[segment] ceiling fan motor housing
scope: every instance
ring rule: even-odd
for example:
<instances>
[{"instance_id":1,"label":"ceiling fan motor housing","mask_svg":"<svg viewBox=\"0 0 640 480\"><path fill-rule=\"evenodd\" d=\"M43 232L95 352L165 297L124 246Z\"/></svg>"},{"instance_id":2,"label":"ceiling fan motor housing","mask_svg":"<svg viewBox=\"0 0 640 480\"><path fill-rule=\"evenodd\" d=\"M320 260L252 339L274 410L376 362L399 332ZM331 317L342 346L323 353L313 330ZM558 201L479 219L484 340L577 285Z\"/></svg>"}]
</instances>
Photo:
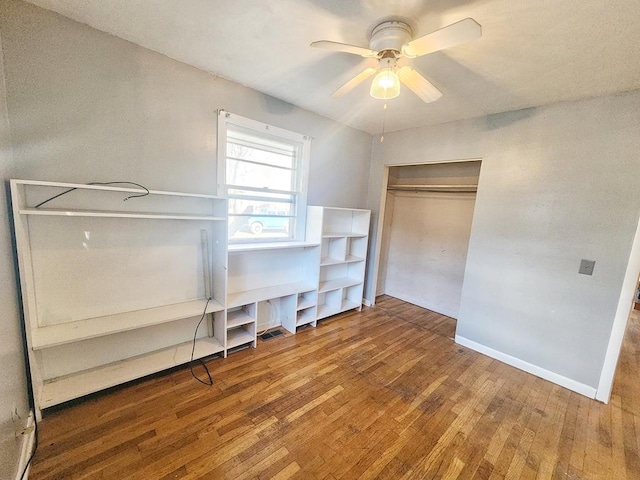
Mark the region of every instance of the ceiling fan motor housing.
<instances>
[{"instance_id":1,"label":"ceiling fan motor housing","mask_svg":"<svg viewBox=\"0 0 640 480\"><path fill-rule=\"evenodd\" d=\"M409 25L403 22L394 20L381 23L372 30L370 41L370 49L379 52L391 50L395 52L402 52L402 46L411 40L412 31Z\"/></svg>"}]
</instances>

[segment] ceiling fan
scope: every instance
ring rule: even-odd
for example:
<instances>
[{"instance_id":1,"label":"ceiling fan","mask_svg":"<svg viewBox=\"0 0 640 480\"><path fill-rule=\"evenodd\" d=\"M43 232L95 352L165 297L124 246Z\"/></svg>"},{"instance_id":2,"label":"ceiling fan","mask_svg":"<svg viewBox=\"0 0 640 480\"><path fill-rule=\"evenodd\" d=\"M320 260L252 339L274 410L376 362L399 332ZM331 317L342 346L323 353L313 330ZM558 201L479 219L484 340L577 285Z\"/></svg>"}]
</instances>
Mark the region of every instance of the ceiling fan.
<instances>
[{"instance_id":1,"label":"ceiling fan","mask_svg":"<svg viewBox=\"0 0 640 480\"><path fill-rule=\"evenodd\" d=\"M369 48L325 40L310 43L313 47L359 55L366 58L377 58L379 62L378 68L368 67L343 85L330 96L334 98L342 96L373 75L377 73L371 86L370 93L374 98L389 99L398 96L401 81L425 103L433 102L442 96L441 92L410 65L398 66L397 62L399 58L415 58L480 38L482 33L481 26L473 19L467 18L415 39L412 39L412 30L408 23L401 20L390 20L382 22L373 29L370 36Z\"/></svg>"}]
</instances>

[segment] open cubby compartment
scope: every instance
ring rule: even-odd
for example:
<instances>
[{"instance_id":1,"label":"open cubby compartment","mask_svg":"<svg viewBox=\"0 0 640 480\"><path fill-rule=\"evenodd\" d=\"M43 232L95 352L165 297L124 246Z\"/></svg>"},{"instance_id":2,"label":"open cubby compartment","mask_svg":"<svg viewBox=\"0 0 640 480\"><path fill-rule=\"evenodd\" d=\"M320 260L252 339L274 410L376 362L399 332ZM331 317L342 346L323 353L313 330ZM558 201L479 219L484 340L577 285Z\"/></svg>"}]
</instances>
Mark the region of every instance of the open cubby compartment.
<instances>
[{"instance_id":1,"label":"open cubby compartment","mask_svg":"<svg viewBox=\"0 0 640 480\"><path fill-rule=\"evenodd\" d=\"M346 261L355 262L360 261L364 261L366 257L368 244L368 237L351 237L346 240L347 244L346 253Z\"/></svg>"},{"instance_id":2,"label":"open cubby compartment","mask_svg":"<svg viewBox=\"0 0 640 480\"><path fill-rule=\"evenodd\" d=\"M256 325L258 313L258 307L256 303L252 303L233 308L227 311L226 346L225 354L231 349L248 344L255 348L257 331Z\"/></svg>"},{"instance_id":3,"label":"open cubby compartment","mask_svg":"<svg viewBox=\"0 0 640 480\"><path fill-rule=\"evenodd\" d=\"M356 209L338 208L324 207L323 230L323 235L359 235L364 236L368 235L370 211L366 210Z\"/></svg>"},{"instance_id":4,"label":"open cubby compartment","mask_svg":"<svg viewBox=\"0 0 640 480\"><path fill-rule=\"evenodd\" d=\"M324 237L321 242L321 265L325 265L344 262L347 254L347 237Z\"/></svg>"},{"instance_id":5,"label":"open cubby compartment","mask_svg":"<svg viewBox=\"0 0 640 480\"><path fill-rule=\"evenodd\" d=\"M226 326L227 330L256 322L256 304L254 303L253 303L231 308L227 312L227 322Z\"/></svg>"},{"instance_id":6,"label":"open cubby compartment","mask_svg":"<svg viewBox=\"0 0 640 480\"><path fill-rule=\"evenodd\" d=\"M297 296L297 301L296 310L301 310L316 306L317 304L317 291L316 289L304 292L300 292Z\"/></svg>"},{"instance_id":7,"label":"open cubby compartment","mask_svg":"<svg viewBox=\"0 0 640 480\"><path fill-rule=\"evenodd\" d=\"M321 319L333 315L340 313L342 305L342 290L340 287L339 289L318 293L317 319Z\"/></svg>"},{"instance_id":8,"label":"open cubby compartment","mask_svg":"<svg viewBox=\"0 0 640 480\"><path fill-rule=\"evenodd\" d=\"M362 276L364 272L364 267L363 262L357 262L355 263L346 263L322 266L320 270L319 292L325 292L329 290L334 290L340 288L344 288L362 283Z\"/></svg>"},{"instance_id":9,"label":"open cubby compartment","mask_svg":"<svg viewBox=\"0 0 640 480\"><path fill-rule=\"evenodd\" d=\"M343 289L342 303L341 310L343 311L353 309L361 309L362 305L363 289L363 283L349 287Z\"/></svg>"},{"instance_id":10,"label":"open cubby compartment","mask_svg":"<svg viewBox=\"0 0 640 480\"><path fill-rule=\"evenodd\" d=\"M290 332L295 333L296 306L297 302L297 293L289 295L265 300L258 303L258 328L260 332L268 330L275 327L282 326Z\"/></svg>"},{"instance_id":11,"label":"open cubby compartment","mask_svg":"<svg viewBox=\"0 0 640 480\"><path fill-rule=\"evenodd\" d=\"M304 325L312 324L315 328L317 319L317 306L314 305L310 307L301 309L296 312L296 328Z\"/></svg>"}]
</instances>

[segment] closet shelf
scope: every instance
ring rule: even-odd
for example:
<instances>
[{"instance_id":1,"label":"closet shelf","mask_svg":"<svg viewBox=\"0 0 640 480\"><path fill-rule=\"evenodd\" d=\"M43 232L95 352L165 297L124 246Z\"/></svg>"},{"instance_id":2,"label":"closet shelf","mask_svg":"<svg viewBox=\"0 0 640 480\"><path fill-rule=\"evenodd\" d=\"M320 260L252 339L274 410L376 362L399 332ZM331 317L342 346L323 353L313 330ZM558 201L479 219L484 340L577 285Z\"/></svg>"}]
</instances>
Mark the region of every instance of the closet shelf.
<instances>
[{"instance_id":1,"label":"closet shelf","mask_svg":"<svg viewBox=\"0 0 640 480\"><path fill-rule=\"evenodd\" d=\"M32 348L36 350L117 333L161 324L202 315L206 301L203 299L145 309L85 319L49 326L45 326L32 330ZM207 306L206 313L211 313L224 310L224 306L212 299Z\"/></svg>"},{"instance_id":2,"label":"closet shelf","mask_svg":"<svg viewBox=\"0 0 640 480\"><path fill-rule=\"evenodd\" d=\"M344 260L335 258L325 257L321 258L320 266L327 266L345 264L359 262L366 260L364 258L352 255L347 255Z\"/></svg>"},{"instance_id":3,"label":"closet shelf","mask_svg":"<svg viewBox=\"0 0 640 480\"><path fill-rule=\"evenodd\" d=\"M194 220L217 221L226 221L225 217L205 215L182 214L164 213L134 212L110 211L101 211L58 209L25 208L19 211L20 214L27 215L54 216L81 217L118 218L152 219L171 220Z\"/></svg>"},{"instance_id":4,"label":"closet shelf","mask_svg":"<svg viewBox=\"0 0 640 480\"><path fill-rule=\"evenodd\" d=\"M45 381L43 385L40 404L40 408L46 408L138 378L175 366L190 362L193 342L189 341L169 348L158 350L142 355L119 361L77 373ZM202 358L222 352L224 347L213 337L206 337L195 341L195 350L193 358Z\"/></svg>"},{"instance_id":5,"label":"closet shelf","mask_svg":"<svg viewBox=\"0 0 640 480\"><path fill-rule=\"evenodd\" d=\"M422 191L445 192L463 193L464 192L476 192L478 185L476 184L457 184L459 185L451 184L446 185L440 184L419 184L414 185L388 185L386 190L409 191Z\"/></svg>"},{"instance_id":6,"label":"closet shelf","mask_svg":"<svg viewBox=\"0 0 640 480\"><path fill-rule=\"evenodd\" d=\"M343 288L345 288L361 284L363 279L345 278L341 278L337 279L329 280L320 282L318 292L322 293Z\"/></svg>"}]
</instances>

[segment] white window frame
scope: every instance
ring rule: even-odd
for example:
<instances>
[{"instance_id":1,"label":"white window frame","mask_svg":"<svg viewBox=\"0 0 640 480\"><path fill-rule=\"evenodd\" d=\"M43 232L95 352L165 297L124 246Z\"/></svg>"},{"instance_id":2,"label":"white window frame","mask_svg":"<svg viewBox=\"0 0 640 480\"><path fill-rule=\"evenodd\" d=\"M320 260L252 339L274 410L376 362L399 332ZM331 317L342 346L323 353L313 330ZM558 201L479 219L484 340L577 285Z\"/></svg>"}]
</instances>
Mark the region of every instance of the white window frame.
<instances>
[{"instance_id":1,"label":"white window frame","mask_svg":"<svg viewBox=\"0 0 640 480\"><path fill-rule=\"evenodd\" d=\"M228 199L228 191L226 181L227 153L227 130L229 124L234 125L255 131L258 135L264 132L271 136L287 141L292 141L301 144L299 156L297 160L295 179L295 189L296 199L294 216L295 216L293 236L286 238L227 239L230 244L251 243L300 242L305 240L308 181L310 154L311 137L270 125L222 110L218 110L217 135L218 139L217 146L217 194Z\"/></svg>"}]
</instances>

